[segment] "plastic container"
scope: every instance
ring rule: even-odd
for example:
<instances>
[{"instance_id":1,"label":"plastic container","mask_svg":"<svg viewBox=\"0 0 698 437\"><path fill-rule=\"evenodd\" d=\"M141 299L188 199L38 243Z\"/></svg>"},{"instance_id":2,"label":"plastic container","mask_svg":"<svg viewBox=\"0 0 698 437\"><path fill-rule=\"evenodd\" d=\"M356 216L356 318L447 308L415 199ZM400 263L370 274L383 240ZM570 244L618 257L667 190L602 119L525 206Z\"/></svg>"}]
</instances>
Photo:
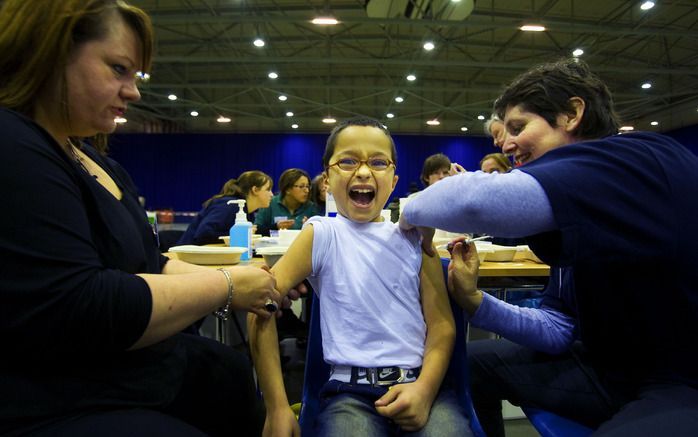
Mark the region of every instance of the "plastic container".
<instances>
[{"instance_id":1,"label":"plastic container","mask_svg":"<svg viewBox=\"0 0 698 437\"><path fill-rule=\"evenodd\" d=\"M239 199L226 202L229 204L237 203L239 208L236 217L234 225L230 229L229 238L229 245L232 247L242 247L247 248L247 251L241 255L241 260L248 260L251 258L252 248L252 232L253 234L252 224L248 221L244 211L245 199Z\"/></svg>"}]
</instances>

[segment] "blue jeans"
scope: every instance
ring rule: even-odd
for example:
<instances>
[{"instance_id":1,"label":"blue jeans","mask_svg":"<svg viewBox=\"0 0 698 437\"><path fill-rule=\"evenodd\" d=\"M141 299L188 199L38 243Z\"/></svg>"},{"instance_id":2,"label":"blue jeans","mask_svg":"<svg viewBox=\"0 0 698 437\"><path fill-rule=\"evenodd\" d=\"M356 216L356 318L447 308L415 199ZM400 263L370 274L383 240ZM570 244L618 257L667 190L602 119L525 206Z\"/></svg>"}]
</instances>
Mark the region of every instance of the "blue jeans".
<instances>
[{"instance_id":1,"label":"blue jeans","mask_svg":"<svg viewBox=\"0 0 698 437\"><path fill-rule=\"evenodd\" d=\"M389 419L377 413L374 406L375 401L387 392L387 388L360 384L353 385L330 380L324 387L321 396L321 411L316 419L315 436L339 437L346 436L399 436L422 437L463 437L472 436L468 420L463 409L459 404L454 391L443 386L433 404L427 424L421 430L414 432L407 432L403 431Z\"/></svg>"},{"instance_id":2,"label":"blue jeans","mask_svg":"<svg viewBox=\"0 0 698 437\"><path fill-rule=\"evenodd\" d=\"M595 436L613 437L638 436L698 436L698 389L679 384L649 382L636 388L634 393L630 394L605 384L591 365L586 353L578 342L569 352L558 355L550 355L520 346L507 340L477 340L468 344L468 358L471 377L471 390L477 416L488 437L504 437L501 404L501 400L506 399L515 404L540 408L571 419L596 429Z\"/></svg>"}]
</instances>

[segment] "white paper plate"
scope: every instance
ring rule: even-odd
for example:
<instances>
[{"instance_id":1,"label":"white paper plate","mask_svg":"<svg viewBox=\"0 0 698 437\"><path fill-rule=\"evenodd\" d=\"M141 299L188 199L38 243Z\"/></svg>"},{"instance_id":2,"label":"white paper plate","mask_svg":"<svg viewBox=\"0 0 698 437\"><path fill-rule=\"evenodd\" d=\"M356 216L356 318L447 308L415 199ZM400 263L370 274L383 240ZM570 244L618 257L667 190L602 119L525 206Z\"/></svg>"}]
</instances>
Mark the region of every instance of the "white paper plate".
<instances>
[{"instance_id":1,"label":"white paper plate","mask_svg":"<svg viewBox=\"0 0 698 437\"><path fill-rule=\"evenodd\" d=\"M257 248L255 251L257 255L262 255L266 264L271 267L285 254L288 249L288 246L268 246L270 247Z\"/></svg>"},{"instance_id":2,"label":"white paper plate","mask_svg":"<svg viewBox=\"0 0 698 437\"><path fill-rule=\"evenodd\" d=\"M185 245L183 246L176 246L169 249L170 252L177 253L179 259L193 264L210 265L221 265L236 264L240 262L241 255L247 251L247 248L239 247L221 247L207 246Z\"/></svg>"}]
</instances>

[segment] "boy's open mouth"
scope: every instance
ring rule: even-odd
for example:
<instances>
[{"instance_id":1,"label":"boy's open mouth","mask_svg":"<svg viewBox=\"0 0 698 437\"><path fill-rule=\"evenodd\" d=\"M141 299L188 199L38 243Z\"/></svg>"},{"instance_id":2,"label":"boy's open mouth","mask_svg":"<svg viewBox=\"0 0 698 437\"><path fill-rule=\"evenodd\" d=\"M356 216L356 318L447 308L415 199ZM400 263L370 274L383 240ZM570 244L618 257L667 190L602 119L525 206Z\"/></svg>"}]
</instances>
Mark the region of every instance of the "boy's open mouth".
<instances>
[{"instance_id":1,"label":"boy's open mouth","mask_svg":"<svg viewBox=\"0 0 698 437\"><path fill-rule=\"evenodd\" d=\"M354 188L349 191L349 196L351 200L355 203L359 205L369 205L373 200L375 196L375 190L372 188Z\"/></svg>"}]
</instances>

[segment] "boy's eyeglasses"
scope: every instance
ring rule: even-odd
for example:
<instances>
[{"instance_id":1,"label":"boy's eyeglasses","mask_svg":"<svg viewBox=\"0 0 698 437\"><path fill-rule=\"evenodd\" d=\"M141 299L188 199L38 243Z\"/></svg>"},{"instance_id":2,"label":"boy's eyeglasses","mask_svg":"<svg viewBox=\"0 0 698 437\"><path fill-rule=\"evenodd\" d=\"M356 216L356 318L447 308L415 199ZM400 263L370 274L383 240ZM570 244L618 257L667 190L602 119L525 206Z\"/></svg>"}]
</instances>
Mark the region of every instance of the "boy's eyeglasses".
<instances>
[{"instance_id":1,"label":"boy's eyeglasses","mask_svg":"<svg viewBox=\"0 0 698 437\"><path fill-rule=\"evenodd\" d=\"M309 185L293 185L293 187L298 188L302 190L308 190L312 187Z\"/></svg>"},{"instance_id":2,"label":"boy's eyeglasses","mask_svg":"<svg viewBox=\"0 0 698 437\"><path fill-rule=\"evenodd\" d=\"M356 171L362 164L366 164L371 171L385 171L391 166L395 166L394 162L385 158L370 158L366 160L360 160L353 158L342 158L332 164L328 165L328 169L336 165L340 170L347 171Z\"/></svg>"}]
</instances>

